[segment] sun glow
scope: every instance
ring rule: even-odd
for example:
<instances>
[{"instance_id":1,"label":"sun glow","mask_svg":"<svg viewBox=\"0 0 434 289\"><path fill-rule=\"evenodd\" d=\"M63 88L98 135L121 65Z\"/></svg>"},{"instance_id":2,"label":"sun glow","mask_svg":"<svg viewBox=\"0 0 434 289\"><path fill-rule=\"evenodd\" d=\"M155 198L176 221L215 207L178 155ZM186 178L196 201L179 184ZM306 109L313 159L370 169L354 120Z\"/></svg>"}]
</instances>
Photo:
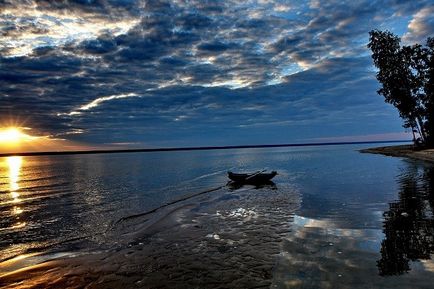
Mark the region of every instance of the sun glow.
<instances>
[{"instance_id":1,"label":"sun glow","mask_svg":"<svg viewBox=\"0 0 434 289\"><path fill-rule=\"evenodd\" d=\"M28 141L33 139L35 138L22 132L19 128L12 127L10 128L0 129L0 144L17 144L23 141Z\"/></svg>"},{"instance_id":2,"label":"sun glow","mask_svg":"<svg viewBox=\"0 0 434 289\"><path fill-rule=\"evenodd\" d=\"M81 143L68 140L49 133L42 133L24 125L17 124L19 125L14 125L0 126L0 155L8 155L20 153L45 152L58 151L72 151L83 150L98 149L101 147L94 147ZM84 131L80 129L73 129L70 131L63 134L65 136L73 134L83 133Z\"/></svg>"}]
</instances>

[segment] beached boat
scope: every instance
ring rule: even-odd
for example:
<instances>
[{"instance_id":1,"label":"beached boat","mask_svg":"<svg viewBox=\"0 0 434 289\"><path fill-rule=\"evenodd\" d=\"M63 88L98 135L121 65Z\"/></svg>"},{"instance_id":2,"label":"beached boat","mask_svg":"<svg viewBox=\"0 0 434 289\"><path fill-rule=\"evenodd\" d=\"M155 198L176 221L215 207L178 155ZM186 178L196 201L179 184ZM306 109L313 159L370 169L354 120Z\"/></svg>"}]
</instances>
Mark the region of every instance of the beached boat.
<instances>
[{"instance_id":1,"label":"beached boat","mask_svg":"<svg viewBox=\"0 0 434 289\"><path fill-rule=\"evenodd\" d=\"M260 184L269 182L273 177L277 175L277 171L273 171L270 173L259 172L251 173L238 173L228 172L228 177L233 181L239 183Z\"/></svg>"}]
</instances>

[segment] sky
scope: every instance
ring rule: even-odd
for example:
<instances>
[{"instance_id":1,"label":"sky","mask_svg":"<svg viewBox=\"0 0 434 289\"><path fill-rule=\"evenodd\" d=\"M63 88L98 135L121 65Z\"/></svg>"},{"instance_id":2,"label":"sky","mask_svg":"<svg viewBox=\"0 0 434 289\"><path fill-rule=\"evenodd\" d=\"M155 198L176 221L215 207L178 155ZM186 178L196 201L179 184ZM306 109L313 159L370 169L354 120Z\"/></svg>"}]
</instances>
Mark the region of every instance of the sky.
<instances>
[{"instance_id":1,"label":"sky","mask_svg":"<svg viewBox=\"0 0 434 289\"><path fill-rule=\"evenodd\" d=\"M92 146L141 147L157 147L293 143L310 142L408 139L397 111L375 92L379 87L367 45L370 29L389 30L401 37L404 44L424 43L427 37L434 36L434 6L431 1L377 1L365 0L332 1L204 0L69 0L0 0L0 127L17 126L34 136Z\"/></svg>"}]
</instances>

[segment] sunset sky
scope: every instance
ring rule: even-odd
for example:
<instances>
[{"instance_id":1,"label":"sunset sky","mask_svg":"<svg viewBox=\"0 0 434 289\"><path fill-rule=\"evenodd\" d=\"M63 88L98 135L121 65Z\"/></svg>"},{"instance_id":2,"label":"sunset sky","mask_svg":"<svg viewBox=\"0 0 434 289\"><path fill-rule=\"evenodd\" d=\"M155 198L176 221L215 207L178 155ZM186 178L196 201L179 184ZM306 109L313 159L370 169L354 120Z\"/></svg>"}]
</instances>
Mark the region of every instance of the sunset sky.
<instances>
[{"instance_id":1,"label":"sunset sky","mask_svg":"<svg viewBox=\"0 0 434 289\"><path fill-rule=\"evenodd\" d=\"M29 135L51 140L61 149L65 142L93 146L160 147L177 146L263 144L334 141L406 139L397 111L376 94L378 86L367 45L369 31L373 29L390 30L403 38L404 44L423 43L428 36L434 36L434 7L431 1L281 1L255 0L238 1L158 0L87 0L64 1L22 0L0 0L0 127L20 127Z\"/></svg>"}]
</instances>

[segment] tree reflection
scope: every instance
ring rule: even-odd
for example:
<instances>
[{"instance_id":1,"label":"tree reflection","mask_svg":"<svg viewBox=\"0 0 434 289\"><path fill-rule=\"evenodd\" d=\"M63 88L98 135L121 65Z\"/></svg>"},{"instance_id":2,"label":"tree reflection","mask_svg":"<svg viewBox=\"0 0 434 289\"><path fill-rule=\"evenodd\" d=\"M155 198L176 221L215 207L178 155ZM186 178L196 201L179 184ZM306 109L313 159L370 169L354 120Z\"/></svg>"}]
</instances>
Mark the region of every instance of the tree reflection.
<instances>
[{"instance_id":1,"label":"tree reflection","mask_svg":"<svg viewBox=\"0 0 434 289\"><path fill-rule=\"evenodd\" d=\"M422 167L415 164L410 164L408 169L404 174L400 176L398 181L400 186L399 201L389 204L389 211L384 213L385 220L384 227L385 238L382 242L381 247L381 258L377 263L379 274L383 276L392 275L398 275L410 271L410 267L409 262L425 259L430 259L430 254L434 253L434 222L433 218L434 200L434 167Z\"/></svg>"}]
</instances>

